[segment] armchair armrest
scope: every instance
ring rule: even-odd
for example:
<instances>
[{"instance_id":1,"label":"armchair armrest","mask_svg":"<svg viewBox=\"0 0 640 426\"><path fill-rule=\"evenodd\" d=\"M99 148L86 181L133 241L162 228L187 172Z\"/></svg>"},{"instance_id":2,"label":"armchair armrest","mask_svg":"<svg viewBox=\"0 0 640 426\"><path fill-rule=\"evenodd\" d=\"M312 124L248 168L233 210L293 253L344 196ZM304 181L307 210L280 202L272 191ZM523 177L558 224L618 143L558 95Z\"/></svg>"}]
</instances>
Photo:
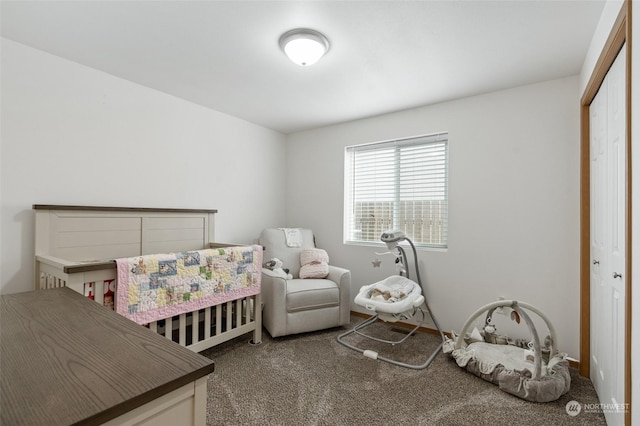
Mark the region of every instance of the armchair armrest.
<instances>
[{"instance_id":1,"label":"armchair armrest","mask_svg":"<svg viewBox=\"0 0 640 426\"><path fill-rule=\"evenodd\" d=\"M326 278L338 284L340 291L340 321L341 325L345 325L349 324L350 320L351 294L351 275L350 270L335 266L329 265L329 274Z\"/></svg>"},{"instance_id":2,"label":"armchair armrest","mask_svg":"<svg viewBox=\"0 0 640 426\"><path fill-rule=\"evenodd\" d=\"M277 275L269 269L262 268L261 287L262 301L265 308L263 312L263 323L273 335L274 330L286 330L286 300L287 280Z\"/></svg>"},{"instance_id":3,"label":"armchair armrest","mask_svg":"<svg viewBox=\"0 0 640 426\"><path fill-rule=\"evenodd\" d=\"M286 296L287 280L277 275L269 269L264 268L262 269L261 286L268 291L260 291L263 295L263 303L271 306L276 302L282 303L284 307Z\"/></svg>"},{"instance_id":4,"label":"armchair armrest","mask_svg":"<svg viewBox=\"0 0 640 426\"><path fill-rule=\"evenodd\" d=\"M275 278L279 278L283 280L285 279L277 275L276 274L275 272L271 270L266 268L262 268L263 279L264 277Z\"/></svg>"},{"instance_id":5,"label":"armchair armrest","mask_svg":"<svg viewBox=\"0 0 640 426\"><path fill-rule=\"evenodd\" d=\"M329 274L326 278L337 283L341 288L344 281L349 280L345 282L348 284L350 281L350 271L344 268L339 267L331 265L329 265Z\"/></svg>"},{"instance_id":6,"label":"armchair armrest","mask_svg":"<svg viewBox=\"0 0 640 426\"><path fill-rule=\"evenodd\" d=\"M277 275L271 270L263 267L262 272L262 280L261 285L269 286L275 289L277 288L282 290L282 295L284 296L286 288L286 282L287 280Z\"/></svg>"}]
</instances>

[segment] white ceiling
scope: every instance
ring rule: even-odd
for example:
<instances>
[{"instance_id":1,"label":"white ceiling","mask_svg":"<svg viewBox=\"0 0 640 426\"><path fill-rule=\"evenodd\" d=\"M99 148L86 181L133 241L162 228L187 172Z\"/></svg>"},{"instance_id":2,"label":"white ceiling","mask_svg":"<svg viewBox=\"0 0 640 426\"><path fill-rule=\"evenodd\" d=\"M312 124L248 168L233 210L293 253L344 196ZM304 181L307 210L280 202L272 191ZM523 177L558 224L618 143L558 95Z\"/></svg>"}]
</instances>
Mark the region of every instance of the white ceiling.
<instances>
[{"instance_id":1,"label":"white ceiling","mask_svg":"<svg viewBox=\"0 0 640 426\"><path fill-rule=\"evenodd\" d=\"M418 1L177 1L116 1L112 0L56 1L1 0L1 36L53 54L284 133L298 131L570 75L579 73L604 5L601 0ZM278 48L280 34L302 26L322 31L332 43L329 53L312 67L302 68L290 62Z\"/></svg>"}]
</instances>

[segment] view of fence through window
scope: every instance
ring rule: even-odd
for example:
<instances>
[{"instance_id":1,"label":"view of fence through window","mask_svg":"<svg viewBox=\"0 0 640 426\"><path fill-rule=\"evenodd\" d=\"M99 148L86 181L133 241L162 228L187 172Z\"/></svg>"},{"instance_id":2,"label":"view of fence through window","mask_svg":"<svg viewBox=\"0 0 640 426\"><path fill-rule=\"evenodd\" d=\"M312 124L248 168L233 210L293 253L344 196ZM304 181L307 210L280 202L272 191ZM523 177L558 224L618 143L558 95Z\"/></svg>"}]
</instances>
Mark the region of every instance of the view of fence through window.
<instances>
[{"instance_id":1,"label":"view of fence through window","mask_svg":"<svg viewBox=\"0 0 640 426\"><path fill-rule=\"evenodd\" d=\"M355 243L362 242L379 242L380 235L385 231L392 229L402 230L414 243L424 246L447 247L448 215L447 189L448 135L444 133L422 137L389 142L348 147L345 153L345 242Z\"/></svg>"},{"instance_id":2,"label":"view of fence through window","mask_svg":"<svg viewBox=\"0 0 640 426\"><path fill-rule=\"evenodd\" d=\"M358 202L356 209L358 213L355 220L359 225L359 239L365 241L378 241L383 232L392 229L400 229L415 242L428 242L435 245L442 245L446 243L446 231L445 227L446 205L443 200L424 200L420 201L401 201L399 207L401 220L395 226L393 220L393 202Z\"/></svg>"}]
</instances>

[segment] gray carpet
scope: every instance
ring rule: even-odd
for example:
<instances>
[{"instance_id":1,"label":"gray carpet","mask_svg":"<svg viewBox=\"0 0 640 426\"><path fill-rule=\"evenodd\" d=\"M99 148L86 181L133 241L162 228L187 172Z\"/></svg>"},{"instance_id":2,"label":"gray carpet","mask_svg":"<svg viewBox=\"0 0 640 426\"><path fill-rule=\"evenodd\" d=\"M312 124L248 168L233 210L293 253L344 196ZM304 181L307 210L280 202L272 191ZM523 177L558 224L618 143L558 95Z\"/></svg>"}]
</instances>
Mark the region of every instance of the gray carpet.
<instances>
[{"instance_id":1,"label":"gray carpet","mask_svg":"<svg viewBox=\"0 0 640 426\"><path fill-rule=\"evenodd\" d=\"M566 404L573 400L585 405L599 402L590 380L580 377L573 368L571 390L557 401L549 403L530 403L501 391L498 387L461 370L448 356L440 353L428 369L420 370L409 369L370 359L338 343L336 337L347 328L337 328L329 330L274 339L265 331L262 344L253 346L247 343L251 335L243 336L201 353L215 361L215 372L209 376L209 394L207 406L207 425L503 425L607 425L601 413L580 413L574 417L567 415ZM422 364L439 343L439 336L419 332L402 344L394 346L378 344L358 336L349 336L348 340L358 345L365 339L367 349L377 350L381 355L412 364ZM368 328L371 334L393 340L401 339L404 332L391 324L379 323ZM352 326L363 319L353 316Z\"/></svg>"}]
</instances>

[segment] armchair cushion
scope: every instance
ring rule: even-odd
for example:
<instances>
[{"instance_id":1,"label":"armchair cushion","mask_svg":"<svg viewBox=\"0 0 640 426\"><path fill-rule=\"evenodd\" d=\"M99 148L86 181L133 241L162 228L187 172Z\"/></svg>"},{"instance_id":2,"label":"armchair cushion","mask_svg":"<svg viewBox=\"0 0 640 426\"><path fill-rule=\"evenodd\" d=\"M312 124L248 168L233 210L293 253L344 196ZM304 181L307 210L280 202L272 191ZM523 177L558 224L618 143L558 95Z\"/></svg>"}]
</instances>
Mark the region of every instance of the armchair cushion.
<instances>
[{"instance_id":1,"label":"armchair cushion","mask_svg":"<svg viewBox=\"0 0 640 426\"><path fill-rule=\"evenodd\" d=\"M264 248L263 257L267 259L275 257L279 258L283 263L283 268L287 268L294 278L298 278L300 269L300 254L303 249L308 248L315 248L313 233L310 229L300 229L301 235L301 248L292 248L287 245L285 235L283 229L271 228L263 230L260 236L259 242Z\"/></svg>"},{"instance_id":2,"label":"armchair cushion","mask_svg":"<svg viewBox=\"0 0 640 426\"><path fill-rule=\"evenodd\" d=\"M294 312L335 306L339 306L340 302L340 293L337 284L332 281L324 279L296 279L288 281L287 285L286 308L288 312Z\"/></svg>"}]
</instances>

